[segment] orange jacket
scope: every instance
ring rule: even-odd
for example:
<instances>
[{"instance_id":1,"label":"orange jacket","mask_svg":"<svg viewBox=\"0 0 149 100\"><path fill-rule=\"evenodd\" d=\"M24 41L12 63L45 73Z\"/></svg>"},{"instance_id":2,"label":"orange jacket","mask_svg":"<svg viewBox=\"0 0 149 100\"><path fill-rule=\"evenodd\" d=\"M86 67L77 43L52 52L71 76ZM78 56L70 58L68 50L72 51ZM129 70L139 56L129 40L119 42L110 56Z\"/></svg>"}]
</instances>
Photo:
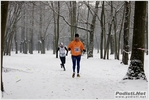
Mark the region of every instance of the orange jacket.
<instances>
[{"instance_id":1,"label":"orange jacket","mask_svg":"<svg viewBox=\"0 0 149 100\"><path fill-rule=\"evenodd\" d=\"M74 41L70 41L72 42L68 45L68 49L71 49L71 54L74 56L82 55L81 54L84 49L84 46L82 42L80 40L78 41L72 40Z\"/></svg>"}]
</instances>

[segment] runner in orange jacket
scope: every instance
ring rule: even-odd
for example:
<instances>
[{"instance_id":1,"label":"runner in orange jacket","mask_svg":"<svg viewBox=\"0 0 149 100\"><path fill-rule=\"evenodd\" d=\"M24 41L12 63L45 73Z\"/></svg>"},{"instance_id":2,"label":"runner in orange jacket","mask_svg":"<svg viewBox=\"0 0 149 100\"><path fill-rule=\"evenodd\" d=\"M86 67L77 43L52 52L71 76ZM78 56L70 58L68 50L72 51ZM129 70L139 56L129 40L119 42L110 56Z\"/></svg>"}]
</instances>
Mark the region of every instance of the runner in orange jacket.
<instances>
[{"instance_id":1,"label":"runner in orange jacket","mask_svg":"<svg viewBox=\"0 0 149 100\"><path fill-rule=\"evenodd\" d=\"M79 39L79 34L75 34L75 39L73 41L72 40L68 46L68 50L71 51L72 58L73 68L73 73L72 77L74 78L75 74L75 69L76 63L77 61L77 77L80 77L79 70L80 72L80 65L81 55L83 51L85 52L86 51L83 44Z\"/></svg>"}]
</instances>

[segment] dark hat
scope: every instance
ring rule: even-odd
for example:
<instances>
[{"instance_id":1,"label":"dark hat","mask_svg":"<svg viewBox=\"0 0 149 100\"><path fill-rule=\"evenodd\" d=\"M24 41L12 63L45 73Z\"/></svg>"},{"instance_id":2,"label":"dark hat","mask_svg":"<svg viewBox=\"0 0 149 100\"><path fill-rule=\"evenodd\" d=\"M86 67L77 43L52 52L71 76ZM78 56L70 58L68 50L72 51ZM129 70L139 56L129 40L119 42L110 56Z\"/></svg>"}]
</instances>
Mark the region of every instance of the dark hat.
<instances>
[{"instance_id":1,"label":"dark hat","mask_svg":"<svg viewBox=\"0 0 149 100\"><path fill-rule=\"evenodd\" d=\"M75 37L79 37L79 34L77 33L76 32Z\"/></svg>"}]
</instances>

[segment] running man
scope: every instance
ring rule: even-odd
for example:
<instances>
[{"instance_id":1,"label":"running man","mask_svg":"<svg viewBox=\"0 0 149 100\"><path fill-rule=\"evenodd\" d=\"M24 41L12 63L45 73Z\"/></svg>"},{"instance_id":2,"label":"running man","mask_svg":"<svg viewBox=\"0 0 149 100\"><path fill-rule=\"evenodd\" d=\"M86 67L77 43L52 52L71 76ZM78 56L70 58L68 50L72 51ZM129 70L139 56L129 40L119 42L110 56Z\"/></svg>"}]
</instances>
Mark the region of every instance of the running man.
<instances>
[{"instance_id":1,"label":"running man","mask_svg":"<svg viewBox=\"0 0 149 100\"><path fill-rule=\"evenodd\" d=\"M62 42L61 41L59 48L58 46L57 53L59 50L60 61L61 59L61 64L60 64L62 69L63 67L65 72L65 69L66 71L65 65L64 65L66 61L66 57L68 53L68 49L64 46ZM65 53L65 51L66 51L66 52Z\"/></svg>"},{"instance_id":2,"label":"running man","mask_svg":"<svg viewBox=\"0 0 149 100\"><path fill-rule=\"evenodd\" d=\"M73 41L72 40L68 46L68 50L72 52L71 53L72 57L71 55L73 67L72 66L73 69L73 71L72 78L76 77L75 76L75 72L76 62L77 64L77 77L80 77L80 73L79 75L80 69L80 65L81 55L83 51L85 52L86 51L83 44L80 40L79 38L79 34L75 34L75 39Z\"/></svg>"}]
</instances>

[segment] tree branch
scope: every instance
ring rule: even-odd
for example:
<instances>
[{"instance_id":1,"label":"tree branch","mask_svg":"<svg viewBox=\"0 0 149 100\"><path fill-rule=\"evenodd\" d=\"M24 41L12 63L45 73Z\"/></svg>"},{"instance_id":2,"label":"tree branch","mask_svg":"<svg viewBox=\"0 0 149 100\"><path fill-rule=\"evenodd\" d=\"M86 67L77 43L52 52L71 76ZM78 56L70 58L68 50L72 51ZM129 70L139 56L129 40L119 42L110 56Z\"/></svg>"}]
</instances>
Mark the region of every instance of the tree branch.
<instances>
[{"instance_id":1,"label":"tree branch","mask_svg":"<svg viewBox=\"0 0 149 100\"><path fill-rule=\"evenodd\" d=\"M75 28L81 29L86 31L91 32L91 31L85 28L77 26L72 25L64 18L65 17L59 14L52 8L48 2L49 5L45 4L50 7L50 9L54 11L54 13L55 13L61 17L65 22L66 24L72 27L77 27Z\"/></svg>"}]
</instances>

